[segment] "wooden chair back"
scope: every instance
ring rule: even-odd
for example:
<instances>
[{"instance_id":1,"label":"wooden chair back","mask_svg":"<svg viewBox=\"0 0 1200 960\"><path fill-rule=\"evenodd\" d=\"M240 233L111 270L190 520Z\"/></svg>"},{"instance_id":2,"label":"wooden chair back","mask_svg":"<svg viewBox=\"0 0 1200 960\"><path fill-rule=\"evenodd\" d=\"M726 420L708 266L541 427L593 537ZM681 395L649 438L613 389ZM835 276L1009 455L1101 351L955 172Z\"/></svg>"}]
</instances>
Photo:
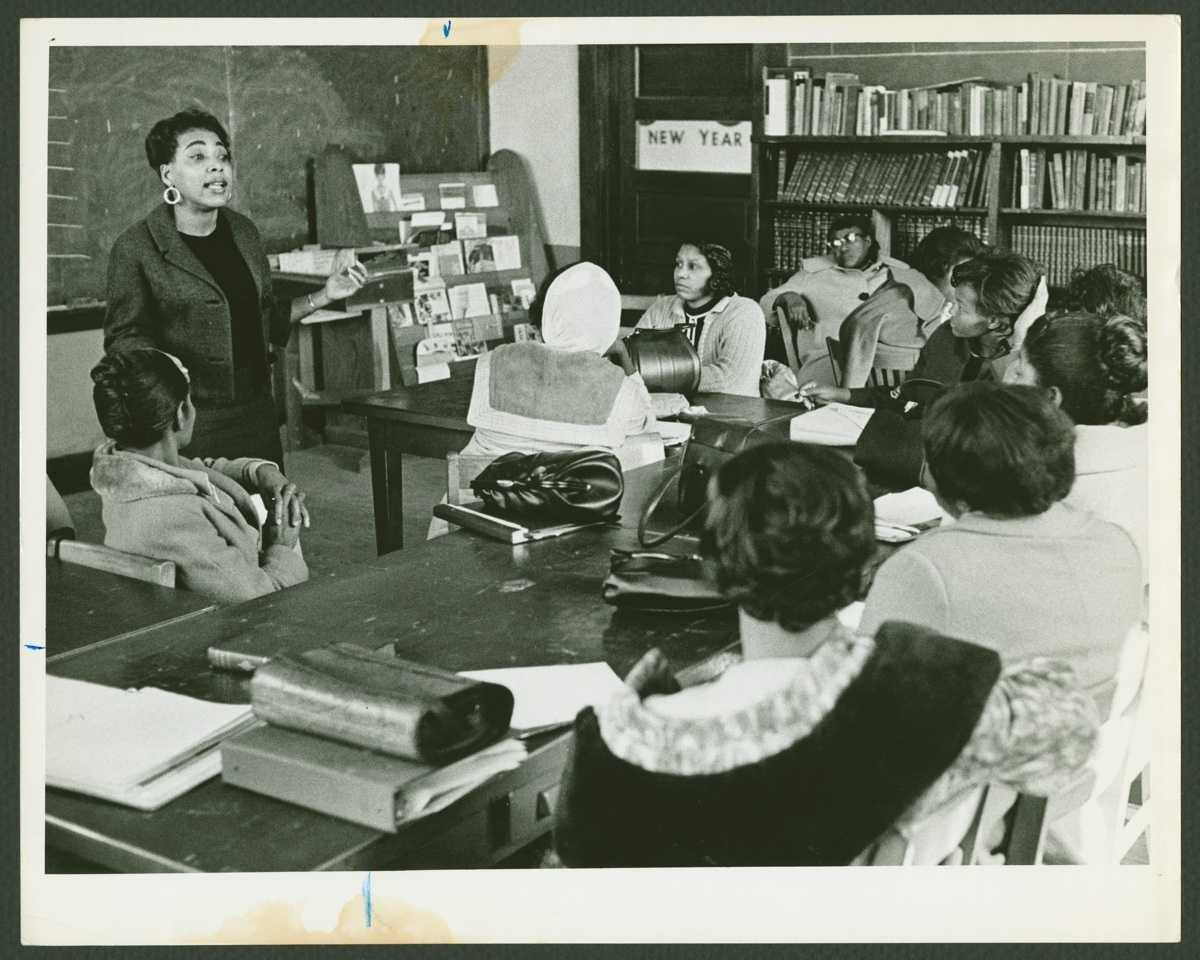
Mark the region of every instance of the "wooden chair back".
<instances>
[{"instance_id":1,"label":"wooden chair back","mask_svg":"<svg viewBox=\"0 0 1200 960\"><path fill-rule=\"evenodd\" d=\"M1150 742L1144 693L1144 679L1150 639L1144 626L1140 625L1132 629L1122 648L1109 714L1101 726L1094 754L1079 777L1065 789L1049 798L1018 794L1005 844L1006 863L1018 864L1040 863L1045 852L1048 828L1052 826L1072 857L1086 863L1119 864L1132 846L1148 828L1150 812L1148 791L1140 790L1137 814L1126 820L1132 790L1147 783Z\"/></svg>"},{"instance_id":2,"label":"wooden chair back","mask_svg":"<svg viewBox=\"0 0 1200 960\"><path fill-rule=\"evenodd\" d=\"M53 538L47 541L47 555L66 563L72 563L171 588L176 586L176 565L170 561L153 559L119 550L99 544L86 543L66 538Z\"/></svg>"},{"instance_id":3,"label":"wooden chair back","mask_svg":"<svg viewBox=\"0 0 1200 960\"><path fill-rule=\"evenodd\" d=\"M835 381L835 385L839 387L843 386L843 372L845 368L845 352L840 341L832 337L826 337L826 344Z\"/></svg>"},{"instance_id":4,"label":"wooden chair back","mask_svg":"<svg viewBox=\"0 0 1200 960\"><path fill-rule=\"evenodd\" d=\"M797 386L801 385L799 381L801 367L797 350L796 337L796 332L786 309L782 306L775 306L774 314L781 331L787 362L797 379Z\"/></svg>"},{"instance_id":5,"label":"wooden chair back","mask_svg":"<svg viewBox=\"0 0 1200 960\"><path fill-rule=\"evenodd\" d=\"M893 826L870 848L859 857L856 864L876 866L901 865L971 864L975 861L980 832L980 826L987 798L987 786L980 786L968 790L944 804L920 820L910 824Z\"/></svg>"},{"instance_id":6,"label":"wooden chair back","mask_svg":"<svg viewBox=\"0 0 1200 960\"><path fill-rule=\"evenodd\" d=\"M447 502L451 504L462 504L477 499L470 488L470 482L496 458L489 456L465 456L456 452L446 454L446 488Z\"/></svg>"}]
</instances>

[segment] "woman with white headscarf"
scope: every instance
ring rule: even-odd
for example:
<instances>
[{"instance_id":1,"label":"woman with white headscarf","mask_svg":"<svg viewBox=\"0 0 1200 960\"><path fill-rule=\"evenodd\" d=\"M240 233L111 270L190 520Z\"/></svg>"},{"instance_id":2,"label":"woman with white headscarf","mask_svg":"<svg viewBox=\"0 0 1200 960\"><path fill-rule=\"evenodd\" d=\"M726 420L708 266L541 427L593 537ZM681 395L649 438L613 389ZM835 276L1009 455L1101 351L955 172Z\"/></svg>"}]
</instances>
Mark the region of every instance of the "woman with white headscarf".
<instances>
[{"instance_id":1,"label":"woman with white headscarf","mask_svg":"<svg viewBox=\"0 0 1200 960\"><path fill-rule=\"evenodd\" d=\"M655 423L650 397L639 373L629 375L604 357L618 338L621 311L619 291L605 270L590 262L572 264L553 278L540 299L542 342L508 343L479 358L467 420L476 430L463 455L496 456L515 451L529 453L585 447L619 448L630 435L651 431Z\"/></svg>"}]
</instances>

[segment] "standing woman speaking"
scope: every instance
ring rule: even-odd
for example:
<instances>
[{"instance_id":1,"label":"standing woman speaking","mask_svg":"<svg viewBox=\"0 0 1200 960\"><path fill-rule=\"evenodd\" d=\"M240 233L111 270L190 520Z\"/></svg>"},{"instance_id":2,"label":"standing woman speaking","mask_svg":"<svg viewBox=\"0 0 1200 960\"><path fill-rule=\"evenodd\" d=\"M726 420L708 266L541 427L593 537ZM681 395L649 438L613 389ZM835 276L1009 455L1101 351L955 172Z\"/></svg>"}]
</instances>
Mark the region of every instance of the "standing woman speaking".
<instances>
[{"instance_id":1,"label":"standing woman speaking","mask_svg":"<svg viewBox=\"0 0 1200 960\"><path fill-rule=\"evenodd\" d=\"M367 273L350 250L339 251L323 289L291 301L280 301L274 296L265 248L252 220L228 208L235 184L230 139L222 124L213 116L192 107L156 123L145 139L147 162L163 184L162 203L118 237L111 252L108 270L104 346L107 353L152 346L177 356L192 374L192 393L198 413L194 437L186 452L191 456L256 456L281 462L282 455L266 345L285 346L292 323L332 301L346 297L361 287Z\"/></svg>"}]
</instances>

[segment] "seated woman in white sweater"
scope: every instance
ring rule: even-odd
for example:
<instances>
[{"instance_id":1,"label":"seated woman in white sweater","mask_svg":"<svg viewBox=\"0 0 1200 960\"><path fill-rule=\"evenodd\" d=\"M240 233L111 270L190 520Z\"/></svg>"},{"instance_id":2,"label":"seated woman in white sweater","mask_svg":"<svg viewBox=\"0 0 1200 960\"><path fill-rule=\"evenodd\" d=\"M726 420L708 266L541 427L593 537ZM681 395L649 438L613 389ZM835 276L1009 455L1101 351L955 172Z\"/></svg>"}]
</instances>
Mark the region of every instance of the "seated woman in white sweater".
<instances>
[{"instance_id":1,"label":"seated woman in white sweater","mask_svg":"<svg viewBox=\"0 0 1200 960\"><path fill-rule=\"evenodd\" d=\"M1128 530L1140 552L1144 582L1148 582L1148 405L1135 397L1147 387L1147 336L1144 324L1128 316L1101 317L1086 313L1072 313L1039 320L1031 328L1022 347L1006 374L1006 381L1046 387L1054 400L1075 423L1076 479L1066 502L1092 511Z\"/></svg>"},{"instance_id":2,"label":"seated woman in white sweater","mask_svg":"<svg viewBox=\"0 0 1200 960\"><path fill-rule=\"evenodd\" d=\"M1101 699L1109 692L1124 638L1142 615L1139 555L1130 535L1116 525L1064 502L1075 480L1075 429L1067 416L1041 388L977 382L958 386L935 401L923 419L923 443L930 486L941 505L957 522L925 533L889 557L878 569L866 601L860 628L869 634L885 621L902 620L995 648L1008 663L1032 656L1053 656L1071 664L1084 687Z\"/></svg>"},{"instance_id":3,"label":"seated woman in white sweater","mask_svg":"<svg viewBox=\"0 0 1200 960\"><path fill-rule=\"evenodd\" d=\"M253 458L194 460L178 454L191 438L196 419L186 368L173 356L154 348L136 348L107 355L91 372L96 413L108 440L95 451L90 479L101 500L106 546L175 563L178 586L226 603L245 600L306 581L309 572L299 548L300 527L309 523L303 496L272 462ZM261 525L252 497L257 492L270 507L266 522Z\"/></svg>"},{"instance_id":4,"label":"seated woman in white sweater","mask_svg":"<svg viewBox=\"0 0 1200 960\"><path fill-rule=\"evenodd\" d=\"M659 297L636 323L638 328L665 329L680 326L685 328L701 362L700 391L757 397L766 340L766 324L761 310L753 300L735 294L732 255L727 248L716 243L684 241L679 248L674 265L675 296Z\"/></svg>"}]
</instances>

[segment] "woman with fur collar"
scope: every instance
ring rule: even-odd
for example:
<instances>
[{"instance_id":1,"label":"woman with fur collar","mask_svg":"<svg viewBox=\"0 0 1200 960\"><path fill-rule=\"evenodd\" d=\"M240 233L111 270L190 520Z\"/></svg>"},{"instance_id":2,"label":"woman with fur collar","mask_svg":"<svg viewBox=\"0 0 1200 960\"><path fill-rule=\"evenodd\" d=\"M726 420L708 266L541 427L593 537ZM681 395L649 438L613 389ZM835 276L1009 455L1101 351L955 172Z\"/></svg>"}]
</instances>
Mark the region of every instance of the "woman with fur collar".
<instances>
[{"instance_id":1,"label":"woman with fur collar","mask_svg":"<svg viewBox=\"0 0 1200 960\"><path fill-rule=\"evenodd\" d=\"M95 451L90 479L101 499L106 546L176 564L178 586L226 603L245 600L306 581L309 572L300 550L300 526L310 523L303 495L271 462L251 458L194 460L178 453L191 439L197 413L190 397L187 371L176 358L157 349L135 348L106 356L92 371L94 401L100 425L109 439ZM261 525L252 495L258 492L271 507Z\"/></svg>"}]
</instances>

